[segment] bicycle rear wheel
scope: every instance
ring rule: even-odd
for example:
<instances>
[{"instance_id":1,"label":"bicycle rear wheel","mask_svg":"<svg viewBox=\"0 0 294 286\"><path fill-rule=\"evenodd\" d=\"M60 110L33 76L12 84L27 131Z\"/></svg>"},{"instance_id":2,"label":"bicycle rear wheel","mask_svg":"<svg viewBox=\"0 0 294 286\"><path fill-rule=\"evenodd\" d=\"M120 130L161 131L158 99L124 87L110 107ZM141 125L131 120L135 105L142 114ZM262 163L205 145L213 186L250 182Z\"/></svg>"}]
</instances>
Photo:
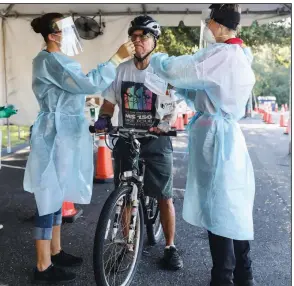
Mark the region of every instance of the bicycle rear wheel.
<instances>
[{"instance_id":1,"label":"bicycle rear wheel","mask_svg":"<svg viewBox=\"0 0 294 286\"><path fill-rule=\"evenodd\" d=\"M129 203L132 190L132 186L122 186L115 190L108 198L101 212L98 222L95 235L93 257L93 264L96 284L100 286L127 286L131 284L134 276L142 253L143 243L143 237L144 217L141 204L139 201L135 230L133 245L127 244L127 236L130 219L130 212ZM118 205L120 205L120 213L119 211Z\"/></svg>"}]
</instances>

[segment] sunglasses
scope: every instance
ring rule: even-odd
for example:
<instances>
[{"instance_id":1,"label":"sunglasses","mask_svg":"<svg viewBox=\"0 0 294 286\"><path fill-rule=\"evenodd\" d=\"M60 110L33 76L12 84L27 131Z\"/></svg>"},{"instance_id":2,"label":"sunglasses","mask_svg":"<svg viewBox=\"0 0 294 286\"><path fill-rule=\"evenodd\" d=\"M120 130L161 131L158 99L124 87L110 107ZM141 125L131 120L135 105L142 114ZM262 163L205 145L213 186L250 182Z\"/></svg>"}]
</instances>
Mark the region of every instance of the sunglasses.
<instances>
[{"instance_id":1,"label":"sunglasses","mask_svg":"<svg viewBox=\"0 0 294 286\"><path fill-rule=\"evenodd\" d=\"M140 41L144 41L143 42L148 40L149 38L154 37L149 33L145 34L139 35L134 34L129 37L129 38L132 42L136 41L137 37L139 37Z\"/></svg>"}]
</instances>

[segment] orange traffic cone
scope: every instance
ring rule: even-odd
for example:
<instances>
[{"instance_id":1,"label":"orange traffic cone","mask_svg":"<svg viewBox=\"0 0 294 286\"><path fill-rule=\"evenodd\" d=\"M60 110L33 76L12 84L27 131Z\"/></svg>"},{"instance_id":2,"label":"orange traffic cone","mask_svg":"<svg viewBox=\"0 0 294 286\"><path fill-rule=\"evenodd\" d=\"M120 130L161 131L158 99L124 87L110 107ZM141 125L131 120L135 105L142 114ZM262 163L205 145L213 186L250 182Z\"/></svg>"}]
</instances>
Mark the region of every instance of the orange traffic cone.
<instances>
[{"instance_id":1,"label":"orange traffic cone","mask_svg":"<svg viewBox=\"0 0 294 286\"><path fill-rule=\"evenodd\" d=\"M286 127L284 113L284 107L282 106L280 118L280 127Z\"/></svg>"},{"instance_id":2,"label":"orange traffic cone","mask_svg":"<svg viewBox=\"0 0 294 286\"><path fill-rule=\"evenodd\" d=\"M284 134L288 135L289 134L289 130L290 126L289 128L290 124L290 119L288 119L288 123L285 129L285 130Z\"/></svg>"},{"instance_id":3,"label":"orange traffic cone","mask_svg":"<svg viewBox=\"0 0 294 286\"><path fill-rule=\"evenodd\" d=\"M266 122L267 122L267 121L268 116L267 109L265 108L263 116L263 121Z\"/></svg>"},{"instance_id":4,"label":"orange traffic cone","mask_svg":"<svg viewBox=\"0 0 294 286\"><path fill-rule=\"evenodd\" d=\"M189 121L188 117L188 113L186 113L182 116L184 116L184 125L187 125Z\"/></svg>"},{"instance_id":5,"label":"orange traffic cone","mask_svg":"<svg viewBox=\"0 0 294 286\"><path fill-rule=\"evenodd\" d=\"M99 137L99 141L98 150L96 156L96 164L95 177L94 182L97 183L105 183L113 181L114 173L113 174L112 158L110 149L106 146L105 140L105 136L103 135Z\"/></svg>"},{"instance_id":6,"label":"orange traffic cone","mask_svg":"<svg viewBox=\"0 0 294 286\"><path fill-rule=\"evenodd\" d=\"M264 105L260 105L262 106L259 108L261 114L264 114L265 110L264 112L265 108Z\"/></svg>"},{"instance_id":7,"label":"orange traffic cone","mask_svg":"<svg viewBox=\"0 0 294 286\"><path fill-rule=\"evenodd\" d=\"M184 120L182 114L178 114L178 117L176 123L176 129L180 131L184 131L185 129L184 124Z\"/></svg>"},{"instance_id":8,"label":"orange traffic cone","mask_svg":"<svg viewBox=\"0 0 294 286\"><path fill-rule=\"evenodd\" d=\"M269 124L274 124L272 117L272 112L270 108L268 114L268 115L266 123Z\"/></svg>"},{"instance_id":9,"label":"orange traffic cone","mask_svg":"<svg viewBox=\"0 0 294 286\"><path fill-rule=\"evenodd\" d=\"M62 218L63 222L73 223L76 219L82 215L83 211L82 209L76 209L73 203L71 202L64 202L62 206Z\"/></svg>"}]
</instances>

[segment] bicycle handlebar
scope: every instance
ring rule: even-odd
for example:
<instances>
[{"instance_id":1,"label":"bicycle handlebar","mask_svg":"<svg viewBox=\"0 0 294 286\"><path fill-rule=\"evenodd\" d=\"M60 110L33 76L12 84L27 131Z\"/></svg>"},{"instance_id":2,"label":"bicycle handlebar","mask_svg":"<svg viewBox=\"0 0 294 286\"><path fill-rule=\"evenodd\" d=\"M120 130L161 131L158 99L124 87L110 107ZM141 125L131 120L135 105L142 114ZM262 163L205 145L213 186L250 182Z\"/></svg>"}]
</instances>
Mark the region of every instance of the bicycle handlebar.
<instances>
[{"instance_id":1,"label":"bicycle handlebar","mask_svg":"<svg viewBox=\"0 0 294 286\"><path fill-rule=\"evenodd\" d=\"M147 130L133 129L128 129L121 127L114 127L108 132L106 133L111 134L109 135L117 133L115 132L130 133L140 134L144 135L144 134L148 135L161 136L168 136L175 137L177 136L177 132L176 130L172 130L165 133L164 132L160 133L159 134L155 132L151 132ZM96 133L95 127L93 126L89 126L89 129L90 133Z\"/></svg>"}]
</instances>

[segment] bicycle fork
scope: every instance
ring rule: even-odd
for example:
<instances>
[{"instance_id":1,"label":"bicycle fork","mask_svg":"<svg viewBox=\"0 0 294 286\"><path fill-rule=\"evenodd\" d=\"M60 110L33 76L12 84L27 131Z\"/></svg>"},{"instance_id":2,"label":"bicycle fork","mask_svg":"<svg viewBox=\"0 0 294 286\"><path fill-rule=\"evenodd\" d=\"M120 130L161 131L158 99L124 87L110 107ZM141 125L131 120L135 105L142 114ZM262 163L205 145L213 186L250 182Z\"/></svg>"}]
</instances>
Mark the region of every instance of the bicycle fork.
<instances>
[{"instance_id":1,"label":"bicycle fork","mask_svg":"<svg viewBox=\"0 0 294 286\"><path fill-rule=\"evenodd\" d=\"M114 241L116 237L119 225L119 219L121 212L122 207L124 200L122 197L117 203L116 206L115 212L115 216L113 224L112 239L112 241ZM107 230L106 234L108 232Z\"/></svg>"},{"instance_id":2,"label":"bicycle fork","mask_svg":"<svg viewBox=\"0 0 294 286\"><path fill-rule=\"evenodd\" d=\"M131 205L130 216L131 214L129 227L126 235L127 237L127 243L128 245L132 245L134 241L134 237L136 228L137 217L138 211L139 202L138 195L138 188L136 184L132 184L133 189L131 195ZM123 216L123 212L128 212L128 206L123 206L125 198L120 198L122 199L118 200L115 209L115 217L114 217L112 233L111 240L114 241L117 235L118 230L121 216ZM126 221L122 222L126 224Z\"/></svg>"},{"instance_id":3,"label":"bicycle fork","mask_svg":"<svg viewBox=\"0 0 294 286\"><path fill-rule=\"evenodd\" d=\"M127 243L129 244L133 244L135 232L136 227L136 223L138 211L139 202L138 197L138 188L136 184L133 184L133 190L131 196L132 207L131 212L131 218L129 228L128 238Z\"/></svg>"}]
</instances>

